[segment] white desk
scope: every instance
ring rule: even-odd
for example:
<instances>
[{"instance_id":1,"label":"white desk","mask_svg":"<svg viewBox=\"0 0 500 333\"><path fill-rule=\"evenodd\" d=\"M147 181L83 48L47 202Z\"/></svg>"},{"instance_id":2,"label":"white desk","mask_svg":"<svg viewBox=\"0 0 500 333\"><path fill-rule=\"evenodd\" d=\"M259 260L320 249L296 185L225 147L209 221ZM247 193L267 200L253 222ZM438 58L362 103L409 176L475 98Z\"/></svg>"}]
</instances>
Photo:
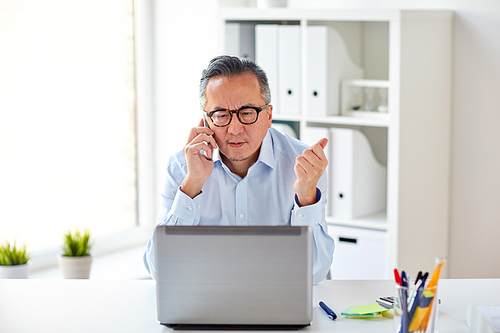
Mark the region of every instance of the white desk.
<instances>
[{"instance_id":1,"label":"white desk","mask_svg":"<svg viewBox=\"0 0 500 333\"><path fill-rule=\"evenodd\" d=\"M156 317L155 283L150 280L122 280L118 281L100 280L0 280L0 333L35 332L163 332L171 330L158 324ZM392 331L393 324L391 319L383 319L375 321L348 319L341 316L340 312L348 306L372 303L376 298L393 294L393 280L379 280L377 281L324 281L314 287L314 298L313 325L302 330L317 332L366 332L375 333ZM471 301L475 301L477 305L500 306L500 279L488 280L441 280L439 286L439 296L442 301L439 320L439 333L454 333L469 332L465 322L466 308ZM338 314L338 320L329 321L317 304L321 299Z\"/></svg>"}]
</instances>

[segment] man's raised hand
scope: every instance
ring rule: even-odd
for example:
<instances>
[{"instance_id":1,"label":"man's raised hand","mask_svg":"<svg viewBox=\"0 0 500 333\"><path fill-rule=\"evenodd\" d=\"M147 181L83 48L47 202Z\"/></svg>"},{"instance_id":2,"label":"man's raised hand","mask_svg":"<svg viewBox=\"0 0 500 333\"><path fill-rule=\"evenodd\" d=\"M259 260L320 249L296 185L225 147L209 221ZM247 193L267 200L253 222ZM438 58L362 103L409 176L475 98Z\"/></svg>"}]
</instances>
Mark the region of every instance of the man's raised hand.
<instances>
[{"instance_id":1,"label":"man's raised hand","mask_svg":"<svg viewBox=\"0 0 500 333\"><path fill-rule=\"evenodd\" d=\"M294 170L297 176L297 179L293 186L294 190L297 195L300 205L304 206L316 203L317 202L316 189L318 181L324 172L328 164L328 161L323 149L325 148L329 139L323 138L318 141L318 142L307 149L299 156L296 159Z\"/></svg>"}]
</instances>

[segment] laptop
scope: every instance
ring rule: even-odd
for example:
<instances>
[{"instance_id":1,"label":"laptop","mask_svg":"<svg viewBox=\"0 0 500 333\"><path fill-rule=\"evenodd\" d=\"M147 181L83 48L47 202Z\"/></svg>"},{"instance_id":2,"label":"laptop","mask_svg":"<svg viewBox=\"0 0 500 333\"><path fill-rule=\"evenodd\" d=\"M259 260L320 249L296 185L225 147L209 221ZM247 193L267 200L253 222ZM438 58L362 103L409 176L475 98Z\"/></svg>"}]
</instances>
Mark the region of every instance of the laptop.
<instances>
[{"instance_id":1,"label":"laptop","mask_svg":"<svg viewBox=\"0 0 500 333\"><path fill-rule=\"evenodd\" d=\"M313 243L311 226L157 226L155 232L155 246L157 307L159 323L175 329L298 329L311 324L312 318L312 255Z\"/></svg>"}]
</instances>

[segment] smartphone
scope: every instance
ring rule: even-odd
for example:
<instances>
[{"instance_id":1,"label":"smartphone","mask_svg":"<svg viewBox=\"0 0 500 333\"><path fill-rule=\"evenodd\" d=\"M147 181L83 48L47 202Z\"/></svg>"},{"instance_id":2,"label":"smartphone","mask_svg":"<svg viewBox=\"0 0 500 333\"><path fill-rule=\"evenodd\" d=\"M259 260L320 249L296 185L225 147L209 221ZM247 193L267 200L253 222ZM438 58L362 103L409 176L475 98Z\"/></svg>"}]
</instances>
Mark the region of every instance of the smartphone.
<instances>
[{"instance_id":1,"label":"smartphone","mask_svg":"<svg viewBox=\"0 0 500 333\"><path fill-rule=\"evenodd\" d=\"M204 127L209 128L210 130L210 128L207 121L205 117L203 117ZM213 149L211 143L209 142L207 142L208 146L212 151L213 154ZM207 157L208 158L206 159L211 161L212 159ZM213 137L212 135L211 137Z\"/></svg>"}]
</instances>

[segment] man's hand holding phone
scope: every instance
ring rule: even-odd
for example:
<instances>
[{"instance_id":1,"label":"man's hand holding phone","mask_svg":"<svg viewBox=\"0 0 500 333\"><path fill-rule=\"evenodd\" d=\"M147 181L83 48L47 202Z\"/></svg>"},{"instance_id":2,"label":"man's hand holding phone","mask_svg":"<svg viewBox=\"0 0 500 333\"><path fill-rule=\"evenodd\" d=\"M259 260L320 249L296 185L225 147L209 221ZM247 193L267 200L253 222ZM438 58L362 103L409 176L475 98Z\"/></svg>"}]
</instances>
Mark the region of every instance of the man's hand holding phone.
<instances>
[{"instance_id":1,"label":"man's hand holding phone","mask_svg":"<svg viewBox=\"0 0 500 333\"><path fill-rule=\"evenodd\" d=\"M211 173L212 173L214 164L212 159L213 149L217 147L216 140L211 136L215 133L209 128L204 126L203 118L198 125L198 127L191 129L187 142L183 150L187 161L187 175L181 186L181 191L192 198L196 196L200 193L204 183Z\"/></svg>"}]
</instances>

